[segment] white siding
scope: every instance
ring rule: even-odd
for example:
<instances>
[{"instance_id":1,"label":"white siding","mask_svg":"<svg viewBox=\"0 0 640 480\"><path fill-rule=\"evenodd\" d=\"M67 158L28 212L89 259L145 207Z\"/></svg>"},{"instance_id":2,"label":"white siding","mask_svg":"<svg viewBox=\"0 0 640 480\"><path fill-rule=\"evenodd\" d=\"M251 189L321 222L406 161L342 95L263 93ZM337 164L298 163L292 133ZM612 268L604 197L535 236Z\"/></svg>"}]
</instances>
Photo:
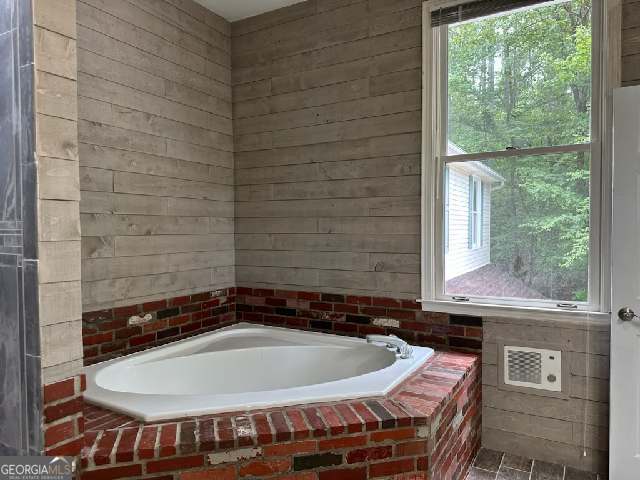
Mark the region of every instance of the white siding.
<instances>
[{"instance_id":1,"label":"white siding","mask_svg":"<svg viewBox=\"0 0 640 480\"><path fill-rule=\"evenodd\" d=\"M490 262L490 218L491 196L491 184L484 179L483 212L482 218L483 230L483 237L482 246L471 250L468 245L469 217L469 178L470 172L462 165L450 164L449 183L449 199L450 205L449 222L449 249L445 256L445 281L486 265Z\"/></svg>"}]
</instances>

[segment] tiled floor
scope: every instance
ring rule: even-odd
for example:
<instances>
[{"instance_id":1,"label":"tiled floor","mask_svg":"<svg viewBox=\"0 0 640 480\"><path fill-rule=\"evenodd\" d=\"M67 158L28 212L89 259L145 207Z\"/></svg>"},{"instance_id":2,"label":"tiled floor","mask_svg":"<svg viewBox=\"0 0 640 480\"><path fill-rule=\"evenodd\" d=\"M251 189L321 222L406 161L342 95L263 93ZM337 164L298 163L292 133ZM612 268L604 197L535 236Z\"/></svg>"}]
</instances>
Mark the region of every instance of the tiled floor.
<instances>
[{"instance_id":1,"label":"tiled floor","mask_svg":"<svg viewBox=\"0 0 640 480\"><path fill-rule=\"evenodd\" d=\"M465 480L608 480L606 475L580 471L572 468L503 453L483 448L478 454Z\"/></svg>"}]
</instances>

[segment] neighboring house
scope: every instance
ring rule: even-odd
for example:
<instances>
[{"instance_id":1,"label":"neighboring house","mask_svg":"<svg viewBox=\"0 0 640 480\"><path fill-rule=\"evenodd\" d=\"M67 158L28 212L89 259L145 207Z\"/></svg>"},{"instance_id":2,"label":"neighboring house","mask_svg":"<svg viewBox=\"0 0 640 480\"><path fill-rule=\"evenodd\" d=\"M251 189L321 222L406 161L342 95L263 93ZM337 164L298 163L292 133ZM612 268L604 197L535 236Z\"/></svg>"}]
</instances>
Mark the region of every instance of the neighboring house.
<instances>
[{"instance_id":1,"label":"neighboring house","mask_svg":"<svg viewBox=\"0 0 640 480\"><path fill-rule=\"evenodd\" d=\"M502 186L505 178L478 160L469 162L449 163L445 169L443 194L444 204L445 279L446 283L446 292L450 294L523 298L545 298L542 294L530 288L522 281L491 262L491 194ZM448 146L448 155L461 154L465 152L449 141Z\"/></svg>"},{"instance_id":2,"label":"neighboring house","mask_svg":"<svg viewBox=\"0 0 640 480\"><path fill-rule=\"evenodd\" d=\"M502 185L503 177L479 161L452 163L448 164L445 170L443 194L444 206L445 280L446 281L477 269L490 263L490 233L491 197L492 191ZM458 147L449 141L447 154L452 155L465 153Z\"/></svg>"}]
</instances>

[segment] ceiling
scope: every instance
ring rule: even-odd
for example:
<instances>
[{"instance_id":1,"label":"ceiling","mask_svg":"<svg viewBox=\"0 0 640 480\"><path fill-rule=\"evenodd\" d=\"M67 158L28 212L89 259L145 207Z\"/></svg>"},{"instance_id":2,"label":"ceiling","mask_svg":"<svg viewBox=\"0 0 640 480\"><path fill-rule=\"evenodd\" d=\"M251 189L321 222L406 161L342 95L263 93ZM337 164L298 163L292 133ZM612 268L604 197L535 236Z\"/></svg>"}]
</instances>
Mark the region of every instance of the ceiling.
<instances>
[{"instance_id":1,"label":"ceiling","mask_svg":"<svg viewBox=\"0 0 640 480\"><path fill-rule=\"evenodd\" d=\"M300 2L301 0L195 0L200 4L231 22L263 13Z\"/></svg>"}]
</instances>

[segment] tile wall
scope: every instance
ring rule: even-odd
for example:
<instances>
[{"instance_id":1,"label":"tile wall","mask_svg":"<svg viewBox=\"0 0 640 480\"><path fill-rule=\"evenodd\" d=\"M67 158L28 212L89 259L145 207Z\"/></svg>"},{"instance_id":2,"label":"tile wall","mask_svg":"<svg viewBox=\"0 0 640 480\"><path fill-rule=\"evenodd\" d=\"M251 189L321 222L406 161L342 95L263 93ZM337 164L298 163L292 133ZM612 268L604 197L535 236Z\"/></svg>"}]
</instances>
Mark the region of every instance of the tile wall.
<instances>
[{"instance_id":1,"label":"tile wall","mask_svg":"<svg viewBox=\"0 0 640 480\"><path fill-rule=\"evenodd\" d=\"M34 155L33 77L34 76L31 2L12 0L0 0L0 124L0 246L0 359L0 455L8 455L37 453L42 449L40 357L38 314L38 255L36 241L37 229L36 164Z\"/></svg>"}]
</instances>

